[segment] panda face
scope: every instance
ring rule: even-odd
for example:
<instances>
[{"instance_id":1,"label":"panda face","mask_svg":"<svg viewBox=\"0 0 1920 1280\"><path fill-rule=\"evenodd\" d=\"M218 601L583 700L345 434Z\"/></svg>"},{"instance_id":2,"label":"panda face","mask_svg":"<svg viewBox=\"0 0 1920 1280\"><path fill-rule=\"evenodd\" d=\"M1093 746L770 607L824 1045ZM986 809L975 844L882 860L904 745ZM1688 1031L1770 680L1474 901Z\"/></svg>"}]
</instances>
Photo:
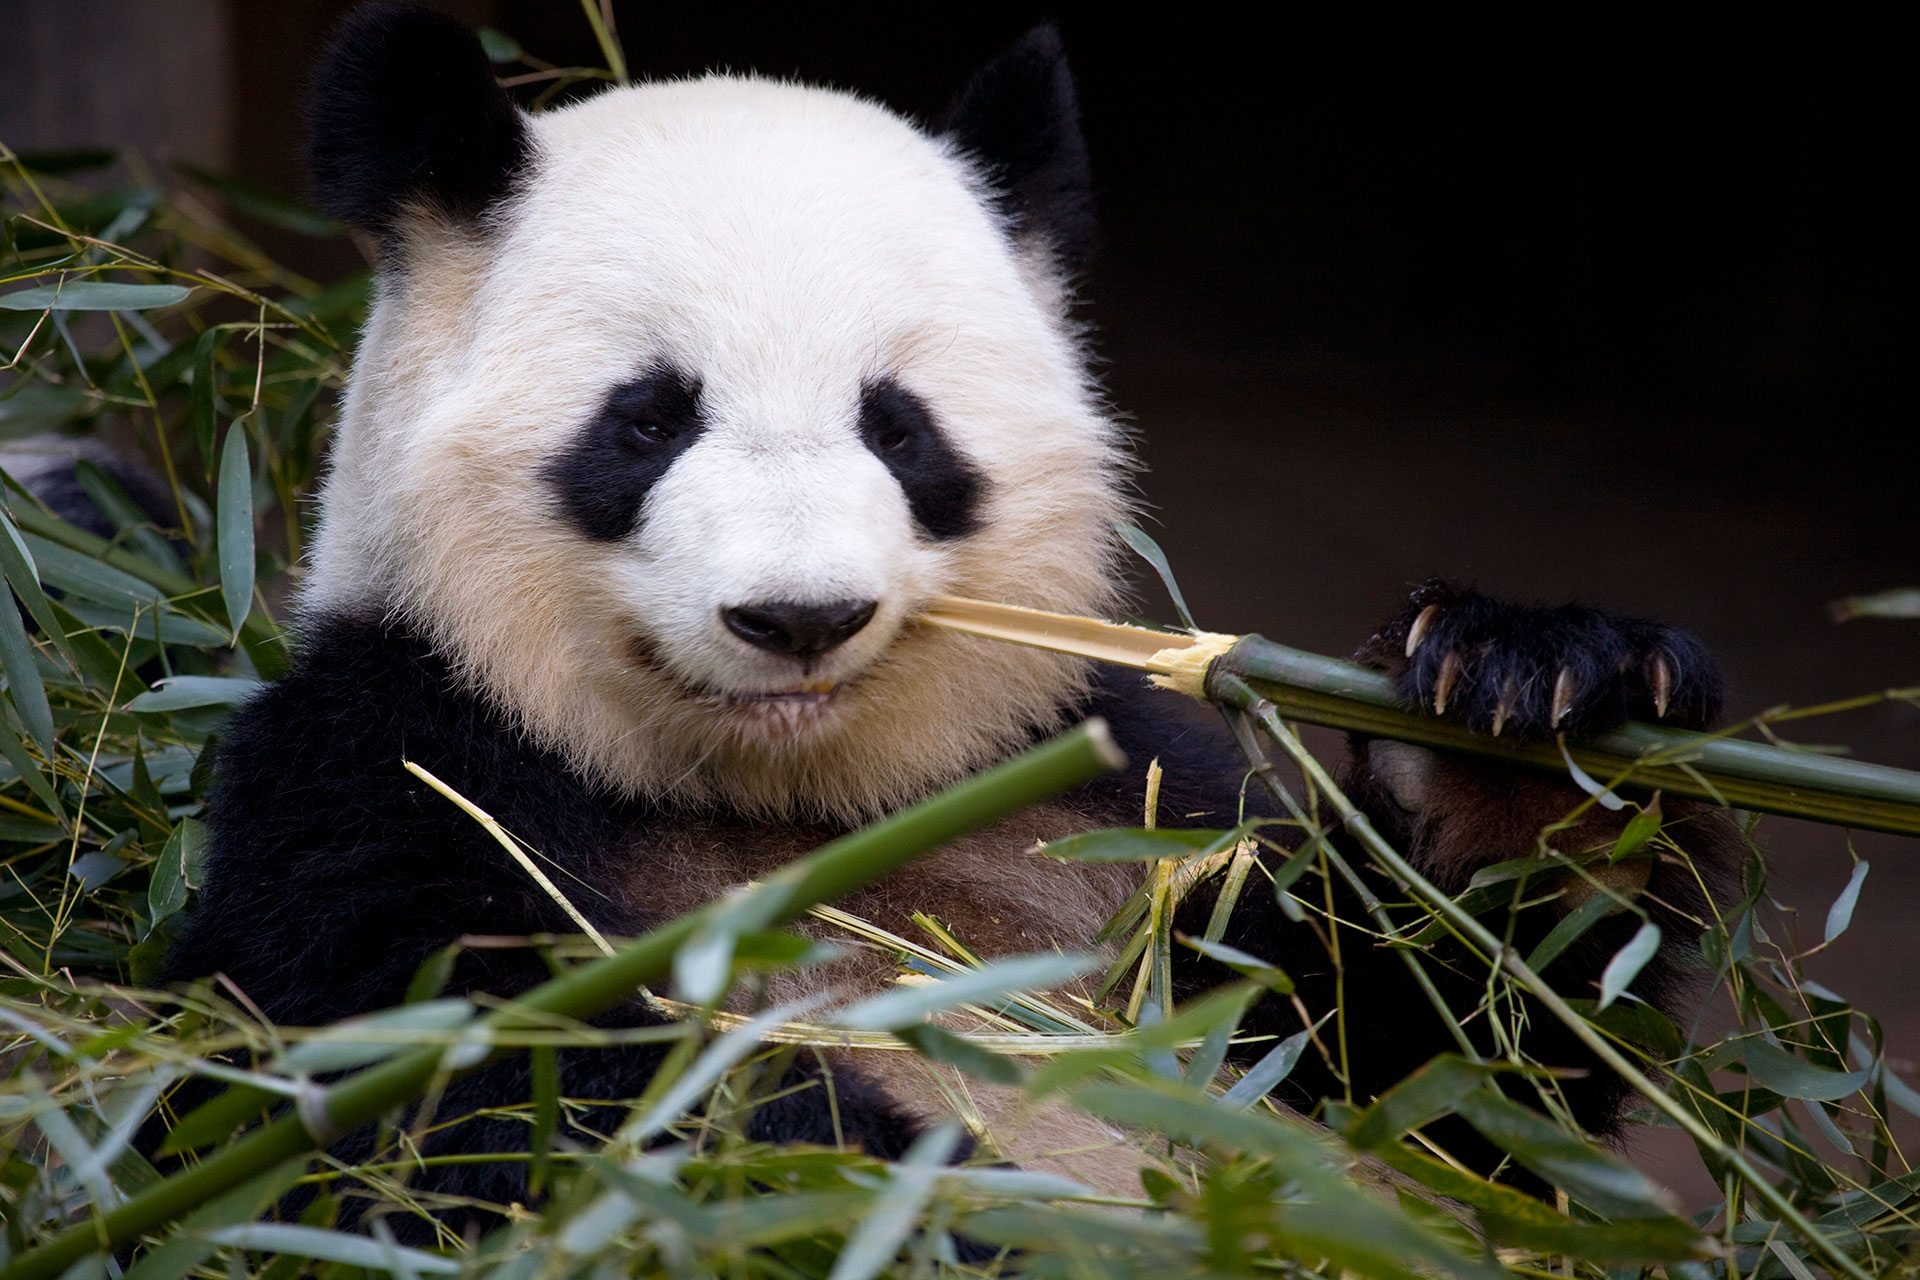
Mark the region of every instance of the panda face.
<instances>
[{"instance_id":1,"label":"panda face","mask_svg":"<svg viewBox=\"0 0 1920 1280\"><path fill-rule=\"evenodd\" d=\"M1106 607L1122 459L1112 426L1095 406L1049 253L1011 228L977 162L878 107L843 94L747 79L720 78L622 89L526 122L527 158L504 197L473 221L419 207L398 217L327 483L307 602L310 610L383 608L422 628L476 681L590 775L628 793L782 813L870 814L949 780L1059 722L1086 677L1074 662L922 629L913 620L930 596L958 593L1074 612Z\"/></svg>"}]
</instances>

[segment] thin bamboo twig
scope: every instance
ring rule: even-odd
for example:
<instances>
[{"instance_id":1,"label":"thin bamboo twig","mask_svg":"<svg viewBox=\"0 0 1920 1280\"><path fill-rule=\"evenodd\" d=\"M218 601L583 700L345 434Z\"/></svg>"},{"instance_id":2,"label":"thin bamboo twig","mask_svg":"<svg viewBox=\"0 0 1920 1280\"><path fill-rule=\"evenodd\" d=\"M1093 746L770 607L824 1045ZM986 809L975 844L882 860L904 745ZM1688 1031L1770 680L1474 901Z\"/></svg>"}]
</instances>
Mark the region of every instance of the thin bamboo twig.
<instances>
[{"instance_id":1,"label":"thin bamboo twig","mask_svg":"<svg viewBox=\"0 0 1920 1280\"><path fill-rule=\"evenodd\" d=\"M461 1058L439 1046L410 1051L303 1096L300 1106L115 1207L70 1228L0 1268L0 1280L52 1280L85 1255L108 1253L289 1159L311 1152L417 1096L441 1073L465 1074L509 1050L492 1042L492 1033L550 1025L554 1017L584 1020L615 1006L636 988L667 976L677 948L712 918L718 908L710 905L668 923L603 958L578 966L473 1023L461 1044L479 1051ZM842 838L770 875L754 892L768 894L768 925L777 924L892 871L952 840L1125 763L1103 722L1096 719L901 813Z\"/></svg>"},{"instance_id":2,"label":"thin bamboo twig","mask_svg":"<svg viewBox=\"0 0 1920 1280\"><path fill-rule=\"evenodd\" d=\"M948 629L1133 667L1149 672L1155 683L1206 701L1210 673L1237 675L1274 704L1283 718L1446 750L1480 755L1563 776L1567 765L1558 743L1521 743L1484 734L1452 721L1407 709L1385 675L1356 664L1296 650L1258 636L1171 633L958 598L939 598L922 616L925 621ZM1660 790L1758 811L1859 828L1920 836L1920 773L1764 744L1631 722L1611 733L1567 744L1568 755L1586 772L1644 790Z\"/></svg>"}]
</instances>

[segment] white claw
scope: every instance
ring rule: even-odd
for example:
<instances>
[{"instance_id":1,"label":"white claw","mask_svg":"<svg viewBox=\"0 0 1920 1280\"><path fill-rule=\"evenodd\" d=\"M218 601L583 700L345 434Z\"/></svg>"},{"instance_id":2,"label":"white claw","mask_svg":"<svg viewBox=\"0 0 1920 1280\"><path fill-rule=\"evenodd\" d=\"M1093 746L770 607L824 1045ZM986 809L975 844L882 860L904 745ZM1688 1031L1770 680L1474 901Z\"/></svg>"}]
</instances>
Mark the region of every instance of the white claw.
<instances>
[{"instance_id":1,"label":"white claw","mask_svg":"<svg viewBox=\"0 0 1920 1280\"><path fill-rule=\"evenodd\" d=\"M1434 713L1439 714L1444 713L1449 696L1462 671L1461 663L1456 653L1450 651L1443 660L1436 682L1434 697Z\"/></svg>"},{"instance_id":2,"label":"white claw","mask_svg":"<svg viewBox=\"0 0 1920 1280\"><path fill-rule=\"evenodd\" d=\"M1405 656L1409 658L1413 657L1427 629L1440 610L1438 603L1426 606L1416 617L1409 629L1405 646Z\"/></svg>"},{"instance_id":3,"label":"white claw","mask_svg":"<svg viewBox=\"0 0 1920 1280\"><path fill-rule=\"evenodd\" d=\"M1501 698L1497 704L1491 726L1491 734L1496 737L1500 735L1511 713L1512 705L1518 695L1513 681L1509 679L1503 687Z\"/></svg>"},{"instance_id":4,"label":"white claw","mask_svg":"<svg viewBox=\"0 0 1920 1280\"><path fill-rule=\"evenodd\" d=\"M1550 726L1556 728L1569 712L1577 692L1577 687L1571 669L1562 667L1556 679L1552 699L1550 714Z\"/></svg>"},{"instance_id":5,"label":"white claw","mask_svg":"<svg viewBox=\"0 0 1920 1280\"><path fill-rule=\"evenodd\" d=\"M1662 655L1654 654L1648 661L1648 665L1656 713L1657 717L1662 718L1666 716L1670 700L1672 677L1670 667Z\"/></svg>"}]
</instances>

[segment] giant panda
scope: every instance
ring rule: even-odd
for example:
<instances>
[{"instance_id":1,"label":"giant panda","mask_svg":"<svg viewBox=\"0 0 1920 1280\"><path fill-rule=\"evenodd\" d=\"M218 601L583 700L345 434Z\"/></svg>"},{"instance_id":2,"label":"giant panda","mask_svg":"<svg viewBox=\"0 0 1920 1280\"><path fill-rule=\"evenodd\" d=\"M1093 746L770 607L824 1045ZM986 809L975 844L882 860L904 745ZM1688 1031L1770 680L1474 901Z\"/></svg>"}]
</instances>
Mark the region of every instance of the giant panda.
<instances>
[{"instance_id":1,"label":"giant panda","mask_svg":"<svg viewBox=\"0 0 1920 1280\"><path fill-rule=\"evenodd\" d=\"M965 840L844 905L896 932L924 910L990 954L1086 947L1137 882L1135 871L1036 857L1037 841L1142 820L1144 767L1157 759L1164 820L1222 826L1259 801L1227 736L1124 673L918 625L930 598L956 594L1084 615L1115 611L1125 593L1114 523L1132 510L1128 448L1089 369L1074 294L1093 231L1087 152L1058 35L1041 26L979 72L931 129L848 93L732 74L617 88L532 116L507 98L474 35L431 11L379 4L351 16L321 59L312 85L310 167L323 206L379 240L379 277L321 495L291 669L235 715L219 744L203 895L167 966L176 981L218 973L275 1022L314 1025L400 1002L427 958L464 936L570 934L578 928L479 828L401 766L419 761L545 856L602 933L630 936L1093 714L1107 718L1132 768ZM1361 649L1417 705L1520 739L1604 730L1630 716L1704 727L1720 707L1718 669L1692 636L1663 624L1575 606L1523 607L1435 581L1406 598ZM1350 1082L1310 1053L1284 1084L1282 1099L1304 1111L1348 1089L1362 1102L1453 1043L1393 955L1351 930L1337 976L1316 923L1289 922L1270 893L1247 892L1224 940L1293 974L1297 998L1255 1005L1245 1030L1285 1036L1350 994ZM1580 797L1560 784L1393 744L1355 741L1344 781L1378 826L1443 888L1463 890L1479 867L1523 855ZM848 1144L896 1158L931 1119L930 1100L860 1061L801 1058L747 1123L765 1141ZM1692 858L1639 863L1642 898L1668 942L1634 987L1642 999L1677 1008L1711 894L1738 863L1731 828L1703 812L1678 825ZM1548 1018L1533 1018L1527 1052L1569 1072L1562 1095L1590 1132L1615 1134L1626 1091ZM564 1093L615 1104L645 1089L659 1051L629 1045L562 1055ZM537 948L463 949L448 988L509 998L550 973ZM525 1198L524 1162L465 1163L418 1180L453 1203L500 1207ZM526 1101L527 1067L510 1059L451 1085L443 1116ZM1586 995L1633 918L1596 926L1549 971L1565 992ZM431 1154L521 1150L524 1128L485 1115L434 1132ZM1189 995L1232 975L1187 955L1175 983ZM1603 812L1555 838L1570 850L1612 838ZM1530 910L1515 936L1541 937L1577 894ZM1462 965L1447 992L1470 1008L1485 977ZM1212 907L1204 888L1182 906L1196 934ZM884 982L890 965L854 966L835 981ZM1333 885L1335 914L1356 919L1348 889ZM656 1021L638 1001L611 1023ZM1464 1159L1497 1162L1462 1132Z\"/></svg>"}]
</instances>

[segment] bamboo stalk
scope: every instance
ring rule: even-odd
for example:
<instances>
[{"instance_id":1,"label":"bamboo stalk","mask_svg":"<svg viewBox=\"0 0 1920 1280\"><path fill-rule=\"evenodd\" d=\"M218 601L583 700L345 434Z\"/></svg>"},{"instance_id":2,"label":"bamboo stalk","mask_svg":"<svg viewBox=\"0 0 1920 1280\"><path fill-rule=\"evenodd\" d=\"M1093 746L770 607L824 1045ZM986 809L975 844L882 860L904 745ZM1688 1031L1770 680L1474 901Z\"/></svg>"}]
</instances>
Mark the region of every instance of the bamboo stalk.
<instances>
[{"instance_id":1,"label":"bamboo stalk","mask_svg":"<svg viewBox=\"0 0 1920 1280\"><path fill-rule=\"evenodd\" d=\"M289 1159L314 1150L419 1096L449 1065L444 1046L426 1046L372 1066L301 1099L301 1105L182 1171L13 1259L0 1273L0 1280L51 1280L88 1253L106 1254ZM945 843L1125 764L1102 721L1096 719L920 804L846 836L787 866L750 892L769 894L768 924L777 924L883 876ZM555 1017L586 1020L626 1000L637 988L668 976L675 951L719 909L711 904L652 931L608 956L576 967L474 1023L472 1043L487 1050L448 1072L461 1075L510 1050L490 1045L491 1033L549 1026Z\"/></svg>"},{"instance_id":2,"label":"bamboo stalk","mask_svg":"<svg viewBox=\"0 0 1920 1280\"><path fill-rule=\"evenodd\" d=\"M1275 705L1285 719L1488 757L1564 776L1567 766L1557 743L1514 743L1405 707L1388 679L1378 671L1284 646L1256 635L1177 634L958 598L941 598L923 616L925 621L950 629L1147 670L1162 685L1194 697L1217 701L1211 682L1223 675L1239 676ZM1920 836L1920 772L1641 723L1630 723L1611 733L1566 744L1568 753L1583 770L1611 785L1662 791L1763 812L1858 828Z\"/></svg>"}]
</instances>

